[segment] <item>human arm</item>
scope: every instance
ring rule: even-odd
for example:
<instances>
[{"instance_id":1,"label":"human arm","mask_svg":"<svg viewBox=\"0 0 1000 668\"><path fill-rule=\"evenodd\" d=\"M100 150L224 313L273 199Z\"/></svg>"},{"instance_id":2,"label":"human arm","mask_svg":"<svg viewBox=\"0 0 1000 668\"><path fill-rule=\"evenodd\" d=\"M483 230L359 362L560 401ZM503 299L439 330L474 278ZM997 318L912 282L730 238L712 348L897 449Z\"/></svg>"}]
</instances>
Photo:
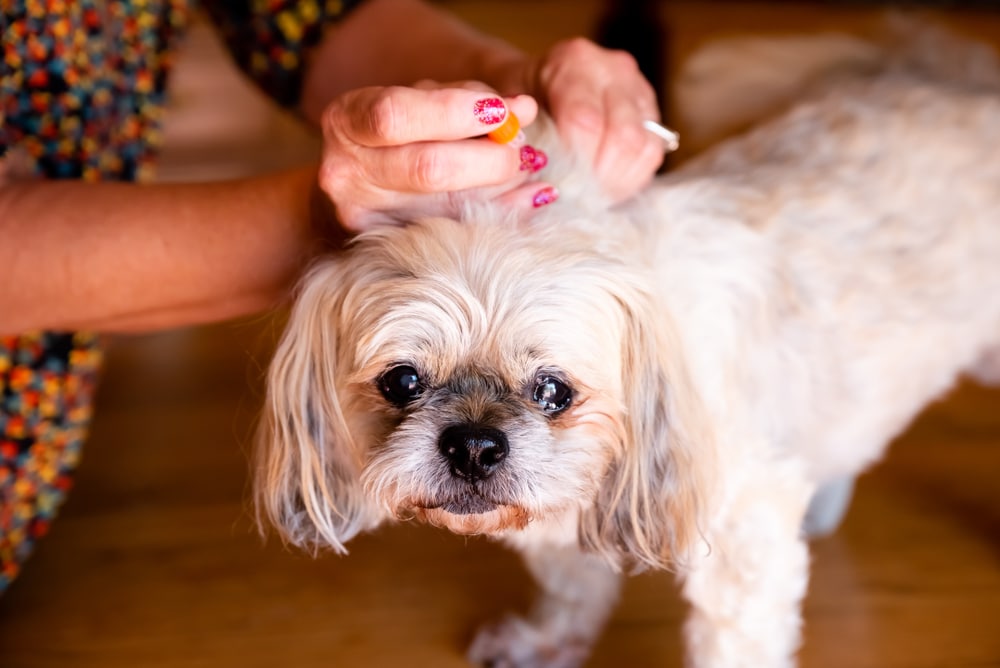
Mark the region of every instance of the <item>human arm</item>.
<instances>
[{"instance_id":1,"label":"human arm","mask_svg":"<svg viewBox=\"0 0 1000 668\"><path fill-rule=\"evenodd\" d=\"M346 235L324 218L315 188L316 166L252 179L202 184L158 184L88 183L65 181L17 181L0 187L0 335L39 329L90 329L107 332L147 331L217 321L264 310L279 301L317 246L317 230L324 230L335 245Z\"/></svg>"}]
</instances>

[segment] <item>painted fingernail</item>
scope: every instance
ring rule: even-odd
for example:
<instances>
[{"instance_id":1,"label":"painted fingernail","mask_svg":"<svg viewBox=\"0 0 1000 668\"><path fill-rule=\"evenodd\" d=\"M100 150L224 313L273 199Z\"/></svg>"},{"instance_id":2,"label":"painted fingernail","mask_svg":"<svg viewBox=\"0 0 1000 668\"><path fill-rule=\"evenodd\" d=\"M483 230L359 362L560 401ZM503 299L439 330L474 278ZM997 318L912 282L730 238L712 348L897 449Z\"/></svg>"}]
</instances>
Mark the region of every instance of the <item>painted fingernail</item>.
<instances>
[{"instance_id":1,"label":"painted fingernail","mask_svg":"<svg viewBox=\"0 0 1000 668\"><path fill-rule=\"evenodd\" d=\"M507 109L505 104L501 98L487 98L479 100L475 103L473 112L479 122L485 125L493 125L499 123L505 119L507 114Z\"/></svg>"},{"instance_id":2,"label":"painted fingernail","mask_svg":"<svg viewBox=\"0 0 1000 668\"><path fill-rule=\"evenodd\" d=\"M520 148L520 170L534 173L540 170L546 166L548 161L547 155L542 151L528 145L526 145Z\"/></svg>"},{"instance_id":3,"label":"painted fingernail","mask_svg":"<svg viewBox=\"0 0 1000 668\"><path fill-rule=\"evenodd\" d=\"M551 186L548 186L538 191L533 198L533 205L535 209L550 204L558 199L558 192L556 188Z\"/></svg>"}]
</instances>

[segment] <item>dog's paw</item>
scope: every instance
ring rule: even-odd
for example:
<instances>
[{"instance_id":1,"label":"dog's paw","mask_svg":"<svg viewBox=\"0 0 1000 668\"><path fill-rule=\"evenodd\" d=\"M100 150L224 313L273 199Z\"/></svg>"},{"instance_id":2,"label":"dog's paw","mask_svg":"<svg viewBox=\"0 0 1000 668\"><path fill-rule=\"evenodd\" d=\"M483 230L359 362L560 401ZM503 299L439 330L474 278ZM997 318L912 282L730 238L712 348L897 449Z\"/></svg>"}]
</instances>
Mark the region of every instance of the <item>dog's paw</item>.
<instances>
[{"instance_id":1,"label":"dog's paw","mask_svg":"<svg viewBox=\"0 0 1000 668\"><path fill-rule=\"evenodd\" d=\"M580 668L589 654L590 645L581 639L558 637L520 617L509 615L497 622L480 628L470 647L467 656L473 664L490 668Z\"/></svg>"}]
</instances>

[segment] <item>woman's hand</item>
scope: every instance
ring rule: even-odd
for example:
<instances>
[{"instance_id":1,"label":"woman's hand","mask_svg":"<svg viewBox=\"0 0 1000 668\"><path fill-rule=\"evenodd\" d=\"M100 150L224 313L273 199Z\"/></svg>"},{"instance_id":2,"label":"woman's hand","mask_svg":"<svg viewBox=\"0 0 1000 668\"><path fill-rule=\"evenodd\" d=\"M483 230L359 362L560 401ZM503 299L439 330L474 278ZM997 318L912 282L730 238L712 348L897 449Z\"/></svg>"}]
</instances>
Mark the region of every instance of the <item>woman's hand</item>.
<instances>
[{"instance_id":1,"label":"woman's hand","mask_svg":"<svg viewBox=\"0 0 1000 668\"><path fill-rule=\"evenodd\" d=\"M659 121L660 115L654 90L638 69L634 59L628 53L605 49L583 38L575 38L555 45L537 61L528 65L523 73L525 84L513 87L533 94L552 117L565 144L591 166L606 194L615 201L621 201L636 193L648 184L663 160L665 149L664 141L643 128L643 120Z\"/></svg>"},{"instance_id":2,"label":"woman's hand","mask_svg":"<svg viewBox=\"0 0 1000 668\"><path fill-rule=\"evenodd\" d=\"M469 197L498 199L509 206L528 209L538 204L538 194L546 184L526 180L545 160L532 155L532 150L501 145L481 137L501 125L507 114L514 112L524 125L532 122L537 114L537 103L526 95L504 98L476 84L444 88L412 87L371 87L345 92L328 105L322 117L324 148L318 183L332 202L339 223L350 232L360 232L379 222L404 220L417 216L456 216L463 201Z\"/></svg>"}]
</instances>

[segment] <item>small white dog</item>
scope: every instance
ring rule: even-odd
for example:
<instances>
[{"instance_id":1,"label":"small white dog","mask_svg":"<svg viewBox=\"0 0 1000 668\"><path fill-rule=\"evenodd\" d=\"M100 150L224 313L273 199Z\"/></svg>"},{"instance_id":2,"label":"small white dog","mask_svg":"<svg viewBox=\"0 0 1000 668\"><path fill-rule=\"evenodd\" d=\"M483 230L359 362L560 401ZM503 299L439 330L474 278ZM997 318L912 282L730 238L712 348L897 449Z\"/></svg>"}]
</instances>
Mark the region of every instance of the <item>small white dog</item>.
<instances>
[{"instance_id":1,"label":"small white dog","mask_svg":"<svg viewBox=\"0 0 1000 668\"><path fill-rule=\"evenodd\" d=\"M850 39L808 64L810 76L788 76L780 99L797 100L788 110L661 178L637 199L612 210L595 201L578 172L561 184L562 199L525 224L488 208L471 209L463 222L435 219L366 233L346 253L320 261L306 276L272 366L260 441L256 488L260 514L294 544L343 552L347 539L388 519L415 518L459 533L492 535L521 551L542 592L528 618L510 617L479 632L469 658L492 666L565 667L581 665L617 598L623 568L673 567L693 608L685 630L691 666L766 668L794 665L808 574L803 522L816 491L840 487L881 455L887 443L964 372L996 373L1000 339L1000 66L984 47L953 42L924 60L920 47L901 52ZM736 47L701 61L701 76L736 78L753 62ZM813 530L831 529L840 509L814 504ZM793 53L764 49L780 61L766 72L796 60Z\"/></svg>"}]
</instances>

